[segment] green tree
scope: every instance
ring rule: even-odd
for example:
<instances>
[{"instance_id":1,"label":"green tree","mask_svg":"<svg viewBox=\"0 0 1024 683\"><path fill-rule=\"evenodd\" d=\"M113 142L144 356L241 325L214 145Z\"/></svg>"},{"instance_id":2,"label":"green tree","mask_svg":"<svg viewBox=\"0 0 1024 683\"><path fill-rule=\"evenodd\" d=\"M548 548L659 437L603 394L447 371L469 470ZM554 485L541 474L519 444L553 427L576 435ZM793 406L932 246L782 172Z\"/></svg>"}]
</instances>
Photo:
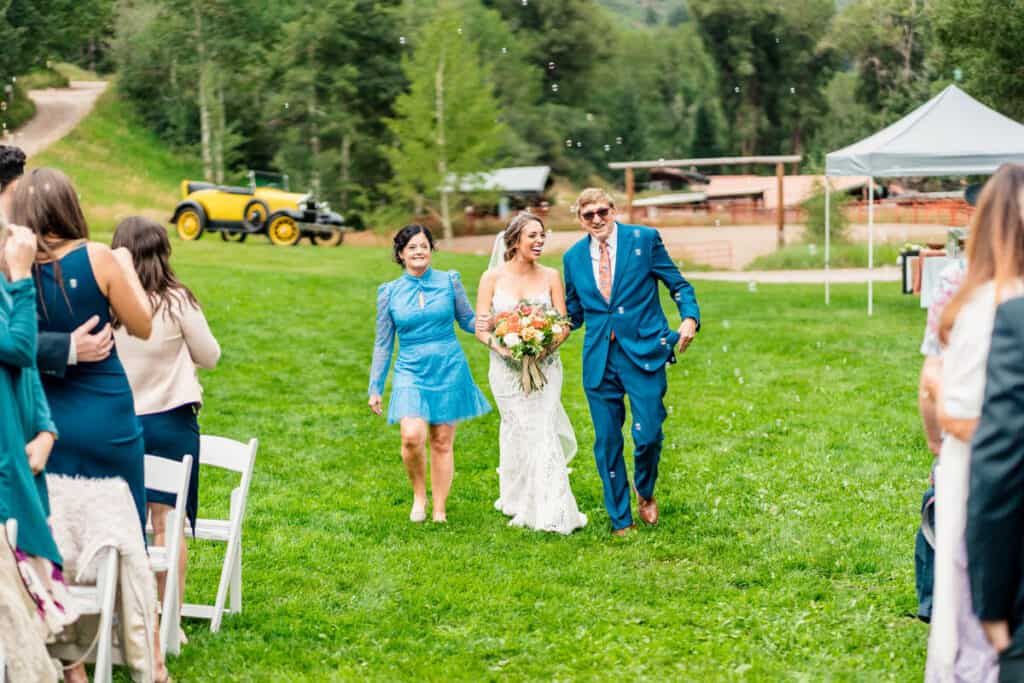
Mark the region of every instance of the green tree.
<instances>
[{"instance_id":1,"label":"green tree","mask_svg":"<svg viewBox=\"0 0 1024 683\"><path fill-rule=\"evenodd\" d=\"M505 128L499 119L500 111L492 90L489 70L478 62L479 49L462 27L461 14L444 5L417 37L412 57L403 59L403 69L410 84L409 91L399 96L395 104L395 117L385 121L397 144L384 149L394 171L394 177L389 187L390 194L397 199L408 201L440 217L446 240L452 240L451 199L459 194L464 181L492 167L497 162Z\"/></svg>"},{"instance_id":2,"label":"green tree","mask_svg":"<svg viewBox=\"0 0 1024 683\"><path fill-rule=\"evenodd\" d=\"M889 121L906 113L921 103L929 91L931 80L927 59L931 42L930 18L925 10L926 0L860 0L844 7L835 19L825 43L834 47L847 62L851 63L858 76L856 94L859 101L873 111L880 112L882 120Z\"/></svg>"},{"instance_id":3,"label":"green tree","mask_svg":"<svg viewBox=\"0 0 1024 683\"><path fill-rule=\"evenodd\" d=\"M546 75L545 101L572 104L583 100L591 87L599 87L599 76L611 53L612 25L605 11L593 0L547 0L530 2L524 6L521 0L485 0L484 4L497 10L508 22L517 36L529 46L530 62Z\"/></svg>"},{"instance_id":4,"label":"green tree","mask_svg":"<svg viewBox=\"0 0 1024 683\"><path fill-rule=\"evenodd\" d=\"M288 173L298 186L309 187L317 197L326 194L347 204L351 183L351 146L358 123L356 113L348 106L355 98L358 70L349 62L355 47L344 28L360 20L357 3L347 0L327 0L316 5L307 4L299 15L282 27L280 33L285 43L295 45L298 49L270 52L270 82L280 84L267 100L267 121L276 130L277 140L276 166Z\"/></svg>"},{"instance_id":5,"label":"green tree","mask_svg":"<svg viewBox=\"0 0 1024 683\"><path fill-rule=\"evenodd\" d=\"M1024 43L1024 7L1019 0L932 0L930 8L935 30L935 44L934 55L938 68L947 80L959 75L970 93L991 106L1019 121L1024 119L1024 62L1021 58L1021 47Z\"/></svg>"},{"instance_id":6,"label":"green tree","mask_svg":"<svg viewBox=\"0 0 1024 683\"><path fill-rule=\"evenodd\" d=\"M790 0L779 3L766 3L761 0L691 0L689 7L696 20L705 45L719 71L719 90L732 137L731 150L744 155L759 153L801 153L815 126L825 113L825 103L822 91L835 65L835 52L821 43L834 11L834 0Z\"/></svg>"}]
</instances>

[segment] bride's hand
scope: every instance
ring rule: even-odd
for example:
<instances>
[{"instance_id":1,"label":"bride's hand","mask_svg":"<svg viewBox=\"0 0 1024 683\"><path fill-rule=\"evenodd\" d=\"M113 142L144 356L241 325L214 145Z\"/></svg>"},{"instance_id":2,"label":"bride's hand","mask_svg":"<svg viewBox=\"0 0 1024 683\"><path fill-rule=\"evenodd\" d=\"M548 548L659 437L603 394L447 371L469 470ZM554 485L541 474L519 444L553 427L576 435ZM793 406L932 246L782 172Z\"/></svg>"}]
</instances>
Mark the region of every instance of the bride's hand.
<instances>
[{"instance_id":1,"label":"bride's hand","mask_svg":"<svg viewBox=\"0 0 1024 683\"><path fill-rule=\"evenodd\" d=\"M492 329L492 316L488 314L476 316L475 328L476 332L483 333L490 332Z\"/></svg>"}]
</instances>

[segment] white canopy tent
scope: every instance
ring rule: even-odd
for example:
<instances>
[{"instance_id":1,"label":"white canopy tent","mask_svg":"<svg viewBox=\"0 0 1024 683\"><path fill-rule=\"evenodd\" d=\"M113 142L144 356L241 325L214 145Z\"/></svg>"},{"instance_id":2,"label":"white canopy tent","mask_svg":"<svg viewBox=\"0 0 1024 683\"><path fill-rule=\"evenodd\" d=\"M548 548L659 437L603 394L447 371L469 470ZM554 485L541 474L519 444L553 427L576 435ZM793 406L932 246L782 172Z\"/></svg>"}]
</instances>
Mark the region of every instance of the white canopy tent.
<instances>
[{"instance_id":1,"label":"white canopy tent","mask_svg":"<svg viewBox=\"0 0 1024 683\"><path fill-rule=\"evenodd\" d=\"M830 176L870 175L868 212L869 240L868 316L873 313L873 282L870 272L873 268L874 194L874 177L990 175L1003 163L1024 163L1024 126L982 104L954 85L950 85L933 98L897 122L867 138L826 156L826 182L825 301L829 303L830 216L829 211Z\"/></svg>"}]
</instances>

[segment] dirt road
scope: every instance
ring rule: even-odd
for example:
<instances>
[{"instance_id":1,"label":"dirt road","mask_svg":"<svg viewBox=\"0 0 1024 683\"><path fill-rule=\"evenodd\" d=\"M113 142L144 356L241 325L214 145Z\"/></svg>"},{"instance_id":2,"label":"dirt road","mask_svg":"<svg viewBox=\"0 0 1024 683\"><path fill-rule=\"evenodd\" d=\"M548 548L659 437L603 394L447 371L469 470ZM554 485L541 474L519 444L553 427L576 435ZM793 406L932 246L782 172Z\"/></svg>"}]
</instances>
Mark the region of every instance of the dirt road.
<instances>
[{"instance_id":1,"label":"dirt road","mask_svg":"<svg viewBox=\"0 0 1024 683\"><path fill-rule=\"evenodd\" d=\"M90 112L101 93L105 90L107 83L103 81L71 81L71 88L35 90L29 92L29 96L36 105L37 110L36 115L20 128L6 136L5 143L19 145L29 158L36 155L67 134Z\"/></svg>"},{"instance_id":2,"label":"dirt road","mask_svg":"<svg viewBox=\"0 0 1024 683\"><path fill-rule=\"evenodd\" d=\"M741 270L759 256L771 253L776 250L776 231L774 226L749 225L740 226L660 228L660 234L671 256L709 265L722 270ZM935 240L944 242L947 227L939 225L880 224L875 226L875 241L880 242L894 241L898 242ZM489 256L494 240L494 235L478 235L455 238L452 251ZM583 236L583 231L551 232L546 248L547 252L562 253ZM786 226L786 244L798 243L802 236L803 226ZM857 241L867 241L867 226L854 224L848 232Z\"/></svg>"}]
</instances>

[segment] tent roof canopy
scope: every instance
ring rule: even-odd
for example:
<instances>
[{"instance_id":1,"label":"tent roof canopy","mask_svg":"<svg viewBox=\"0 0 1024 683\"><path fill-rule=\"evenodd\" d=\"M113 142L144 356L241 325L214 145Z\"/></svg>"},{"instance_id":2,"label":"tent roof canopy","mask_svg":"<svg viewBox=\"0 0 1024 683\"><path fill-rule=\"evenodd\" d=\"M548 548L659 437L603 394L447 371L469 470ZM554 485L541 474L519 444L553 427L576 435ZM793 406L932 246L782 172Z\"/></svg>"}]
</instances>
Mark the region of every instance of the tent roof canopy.
<instances>
[{"instance_id":1,"label":"tent roof canopy","mask_svg":"<svg viewBox=\"0 0 1024 683\"><path fill-rule=\"evenodd\" d=\"M860 175L896 176L990 175L1003 163L1024 163L1024 126L982 104L954 85L950 85L933 98L900 120L871 136L826 156L826 176Z\"/></svg>"}]
</instances>

